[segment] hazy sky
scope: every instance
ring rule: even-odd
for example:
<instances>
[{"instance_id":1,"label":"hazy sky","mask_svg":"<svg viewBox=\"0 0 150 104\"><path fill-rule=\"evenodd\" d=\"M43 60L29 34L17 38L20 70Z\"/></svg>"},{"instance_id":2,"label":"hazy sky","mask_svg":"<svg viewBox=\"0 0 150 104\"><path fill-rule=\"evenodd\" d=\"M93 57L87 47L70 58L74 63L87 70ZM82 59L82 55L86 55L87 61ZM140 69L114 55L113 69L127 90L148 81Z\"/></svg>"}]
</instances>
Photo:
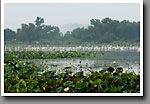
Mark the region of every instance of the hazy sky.
<instances>
[{"instance_id":1,"label":"hazy sky","mask_svg":"<svg viewBox=\"0 0 150 104\"><path fill-rule=\"evenodd\" d=\"M139 21L140 19L140 4L130 3L123 4L117 3L119 4L114 3L106 4L102 3L92 4L69 4L61 3L63 4L49 3L45 4L39 3L41 4L27 3L29 4L21 3L6 3L4 7L4 22L5 28L10 28L14 30L15 30L20 27L22 23L33 23L37 16L43 17L45 20L45 24L56 25L54 26L59 26L61 31L64 32L68 29L69 30L70 30L79 26L82 27L82 26L86 26L90 24L90 19L94 18L95 19L100 19L100 20L106 17L110 17L112 19L116 19L121 21L125 19L125 20L134 21Z\"/></svg>"}]
</instances>

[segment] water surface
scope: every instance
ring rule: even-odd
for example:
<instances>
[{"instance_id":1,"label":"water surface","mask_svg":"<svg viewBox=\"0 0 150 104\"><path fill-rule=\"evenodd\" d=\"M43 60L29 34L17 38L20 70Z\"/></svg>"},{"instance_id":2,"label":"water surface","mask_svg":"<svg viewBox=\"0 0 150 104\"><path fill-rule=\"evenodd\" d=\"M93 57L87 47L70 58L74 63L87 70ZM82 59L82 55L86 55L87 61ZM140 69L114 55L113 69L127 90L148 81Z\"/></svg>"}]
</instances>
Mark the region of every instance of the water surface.
<instances>
[{"instance_id":1,"label":"water surface","mask_svg":"<svg viewBox=\"0 0 150 104\"><path fill-rule=\"evenodd\" d=\"M123 67L124 71L126 70L124 69L129 69L129 71L133 71L138 74L140 70L139 68L140 58L140 52L134 51L122 51L124 52L118 51L112 51L110 52L98 52L96 56L97 57L80 58L73 58L55 59L47 59L48 62L42 59L37 59L31 60L29 61L33 61L38 65L44 65L45 69L48 70L57 70L57 72L64 72L66 70L70 70L74 72L77 72L82 70L86 73L88 70L99 71L102 69L106 68L110 66L115 67ZM71 69L64 69L67 67L71 67ZM114 63L115 62L117 63Z\"/></svg>"}]
</instances>

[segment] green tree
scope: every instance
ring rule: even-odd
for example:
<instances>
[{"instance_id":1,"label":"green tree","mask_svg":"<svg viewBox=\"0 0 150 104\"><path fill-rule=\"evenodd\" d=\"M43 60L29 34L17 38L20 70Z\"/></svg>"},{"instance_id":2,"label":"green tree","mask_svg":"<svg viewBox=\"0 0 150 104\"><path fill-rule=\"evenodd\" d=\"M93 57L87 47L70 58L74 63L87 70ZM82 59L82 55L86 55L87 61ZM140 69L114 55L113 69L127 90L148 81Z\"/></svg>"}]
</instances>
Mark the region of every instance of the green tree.
<instances>
[{"instance_id":1,"label":"green tree","mask_svg":"<svg viewBox=\"0 0 150 104\"><path fill-rule=\"evenodd\" d=\"M15 31L14 31L10 29L4 29L4 39L5 41L9 41L15 39L16 38L16 34Z\"/></svg>"},{"instance_id":2,"label":"green tree","mask_svg":"<svg viewBox=\"0 0 150 104\"><path fill-rule=\"evenodd\" d=\"M35 21L35 23L37 27L41 26L42 23L44 23L44 18L38 17L37 17Z\"/></svg>"}]
</instances>

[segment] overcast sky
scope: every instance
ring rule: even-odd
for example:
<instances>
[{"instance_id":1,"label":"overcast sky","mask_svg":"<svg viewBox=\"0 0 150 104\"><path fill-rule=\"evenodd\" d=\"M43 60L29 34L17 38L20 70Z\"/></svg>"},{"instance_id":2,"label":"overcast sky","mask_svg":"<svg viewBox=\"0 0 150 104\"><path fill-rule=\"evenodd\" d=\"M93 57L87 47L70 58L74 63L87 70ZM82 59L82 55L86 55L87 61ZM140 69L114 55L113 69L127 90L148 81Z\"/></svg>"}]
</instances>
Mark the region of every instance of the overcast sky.
<instances>
[{"instance_id":1,"label":"overcast sky","mask_svg":"<svg viewBox=\"0 0 150 104\"><path fill-rule=\"evenodd\" d=\"M119 4L114 3L108 4L101 3L93 4L64 4L66 3L59 4L49 3L45 4L39 3L41 4L27 3L29 4L21 3L17 3L19 4L13 3L6 3L4 7L4 22L5 28L10 28L14 30L15 30L20 27L22 23L33 23L37 16L43 17L45 20L45 24L56 25L54 26L59 26L61 31L64 32L68 30L66 29L70 30L79 26L82 27L82 26L86 26L90 24L90 19L94 18L95 19L100 19L100 20L106 17L110 17L112 19L116 19L121 21L124 20L135 21L139 21L140 19L140 4L130 3L131 4L126 3L122 4L118 3Z\"/></svg>"}]
</instances>

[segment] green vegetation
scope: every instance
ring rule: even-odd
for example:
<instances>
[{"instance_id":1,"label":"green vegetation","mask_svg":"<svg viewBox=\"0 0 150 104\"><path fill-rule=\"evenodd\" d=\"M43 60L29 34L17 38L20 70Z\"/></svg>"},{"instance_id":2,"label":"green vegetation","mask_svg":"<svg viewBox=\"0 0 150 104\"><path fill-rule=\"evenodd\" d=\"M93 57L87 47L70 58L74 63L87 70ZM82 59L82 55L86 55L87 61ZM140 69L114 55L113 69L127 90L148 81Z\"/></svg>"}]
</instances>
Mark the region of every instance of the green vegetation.
<instances>
[{"instance_id":1,"label":"green vegetation","mask_svg":"<svg viewBox=\"0 0 150 104\"><path fill-rule=\"evenodd\" d=\"M43 62L39 65L24 59L44 59L47 64L49 62L45 59L67 58L79 58L96 57L96 52L85 52L75 51L68 51L59 52L54 49L53 52L43 51L4 51L4 89L5 93L72 93L133 93L140 93L140 76L133 71L125 70L125 74L123 68L118 66L114 60L113 65L109 67L105 64L106 68L99 71L92 71L93 67L89 67L88 65L84 66L79 62L78 66L70 64L70 66L66 66L61 69L55 64L50 64L51 69ZM34 23L22 24L21 27L14 31L10 29L5 29L4 32L5 48L10 49L15 47L15 50L19 49L24 50L25 47L30 48L38 47L38 48L42 47L67 46L82 46L91 47L95 46L98 47L110 45L110 47L115 46L127 46L125 47L139 46L140 34L140 22L130 22L126 20L121 21L113 20L109 18L105 18L101 20L97 19L90 19L90 25L86 28L77 28L71 31L68 31L64 34L62 34L57 26L47 25L44 24L44 18L37 17ZM98 58L104 57L104 52L100 53ZM83 72L83 67L87 68L88 72ZM107 57L111 57L113 60L115 56L110 56L108 53ZM50 51L53 49L49 47ZM127 53L128 57L133 54L128 55Z\"/></svg>"},{"instance_id":2,"label":"green vegetation","mask_svg":"<svg viewBox=\"0 0 150 104\"><path fill-rule=\"evenodd\" d=\"M63 58L67 58L82 57L87 57L94 56L95 58L96 53L94 52L88 52L86 53L78 51L77 53L77 51L63 52L58 52L60 51L54 52L50 52L34 51L5 51L5 60L6 60L12 57L12 56L17 58L24 59L50 59Z\"/></svg>"},{"instance_id":3,"label":"green vegetation","mask_svg":"<svg viewBox=\"0 0 150 104\"><path fill-rule=\"evenodd\" d=\"M124 74L123 72L123 68L119 67L109 67L100 71L95 71L89 70L89 72L84 74L84 73L85 72L81 71L75 73L71 70L74 66L64 68L64 72L60 73L61 72L56 72L56 70L50 70L46 71L44 67L45 66L38 66L32 62L24 62L20 60L23 57L19 56L15 56L19 54L19 52L16 54L13 52L9 54L5 51L4 70L4 81L5 85L4 88L5 93L72 93L95 93L93 92L98 93L98 92L103 93L139 93L140 89L140 75L137 75L133 72L128 72L128 70L126 70ZM43 72L40 75L39 72Z\"/></svg>"},{"instance_id":4,"label":"green vegetation","mask_svg":"<svg viewBox=\"0 0 150 104\"><path fill-rule=\"evenodd\" d=\"M42 24L44 23L44 18L38 17L37 17L35 21L35 25L34 23L22 24L20 29L19 27L16 32L10 29L5 29L4 32L5 41L11 41L9 40L16 42L46 42L46 43L50 41L50 43L54 43L54 46L56 43L61 44L68 44L66 45L74 44L72 45L76 44L76 45L88 43L92 44L111 43L117 42L119 41L124 42L135 43L139 42L140 38L140 22L130 22L126 20L121 21L115 20L113 20L109 18L105 18L101 20L97 19L91 19L90 22L91 25L88 26L88 28L77 28L71 31L68 31L64 34L61 33L58 26L54 26Z\"/></svg>"}]
</instances>

